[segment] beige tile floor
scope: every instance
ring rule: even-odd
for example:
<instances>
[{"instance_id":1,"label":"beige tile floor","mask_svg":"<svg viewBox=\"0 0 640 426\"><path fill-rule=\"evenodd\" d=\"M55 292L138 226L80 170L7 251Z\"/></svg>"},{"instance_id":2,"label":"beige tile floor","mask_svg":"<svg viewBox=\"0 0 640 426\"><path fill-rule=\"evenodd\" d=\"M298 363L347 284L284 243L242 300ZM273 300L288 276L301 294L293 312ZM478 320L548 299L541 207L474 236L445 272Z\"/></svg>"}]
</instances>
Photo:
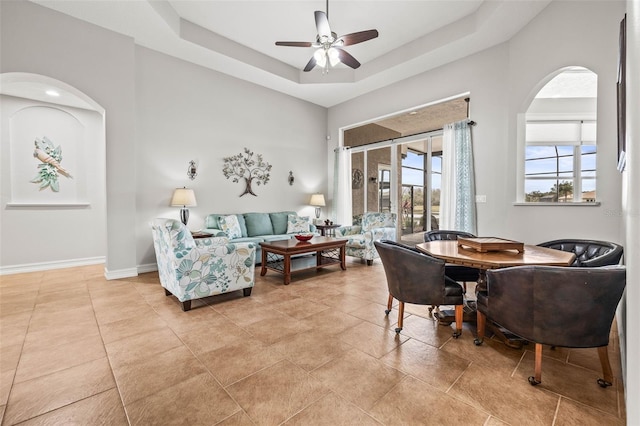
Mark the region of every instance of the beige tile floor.
<instances>
[{"instance_id":1,"label":"beige tile floor","mask_svg":"<svg viewBox=\"0 0 640 426\"><path fill-rule=\"evenodd\" d=\"M77 424L82 425L171 424L242 425L417 425L422 424L507 425L625 425L624 399L617 338L614 329L609 350L617 379L613 386L604 390L595 383L600 371L596 350L545 349L542 384L532 388L525 379L533 372L532 344L515 351L492 339L479 347L473 344L474 324L466 324L460 339L451 338L452 328L434 323L425 306L407 306L403 332L395 335L396 311L384 316L387 293L383 267L377 260L371 268L349 258L347 272L334 268L294 275L292 285L284 286L280 275L270 272L264 277L257 276L252 296L243 299L240 292L196 301L191 312L183 313L174 297L165 297L155 272L128 279L105 281L101 265L0 277L0 416L3 425Z\"/></svg>"}]
</instances>

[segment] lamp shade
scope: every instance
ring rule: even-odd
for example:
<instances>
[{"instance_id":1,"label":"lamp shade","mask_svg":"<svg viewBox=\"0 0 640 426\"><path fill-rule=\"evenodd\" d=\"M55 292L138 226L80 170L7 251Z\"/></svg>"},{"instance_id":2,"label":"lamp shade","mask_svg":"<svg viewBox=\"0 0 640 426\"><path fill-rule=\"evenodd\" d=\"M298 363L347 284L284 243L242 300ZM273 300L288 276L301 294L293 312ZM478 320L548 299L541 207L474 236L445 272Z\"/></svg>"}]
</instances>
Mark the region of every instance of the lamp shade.
<instances>
[{"instance_id":1,"label":"lamp shade","mask_svg":"<svg viewBox=\"0 0 640 426\"><path fill-rule=\"evenodd\" d=\"M171 206L197 206L197 204L194 191L192 189L182 188L178 188L174 190L173 196L171 202Z\"/></svg>"},{"instance_id":2,"label":"lamp shade","mask_svg":"<svg viewBox=\"0 0 640 426\"><path fill-rule=\"evenodd\" d=\"M325 202L324 195L319 193L315 194L314 193L311 197L310 203L309 203L311 206L322 207L326 205Z\"/></svg>"}]
</instances>

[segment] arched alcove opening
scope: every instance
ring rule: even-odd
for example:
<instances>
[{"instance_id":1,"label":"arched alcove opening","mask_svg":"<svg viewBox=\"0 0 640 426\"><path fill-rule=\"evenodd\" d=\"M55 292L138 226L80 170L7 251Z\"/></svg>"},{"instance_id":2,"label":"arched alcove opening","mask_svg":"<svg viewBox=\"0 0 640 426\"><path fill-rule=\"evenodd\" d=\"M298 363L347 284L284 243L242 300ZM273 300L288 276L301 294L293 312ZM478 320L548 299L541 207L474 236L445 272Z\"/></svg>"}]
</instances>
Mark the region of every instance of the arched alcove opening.
<instances>
[{"instance_id":1,"label":"arched alcove opening","mask_svg":"<svg viewBox=\"0 0 640 426\"><path fill-rule=\"evenodd\" d=\"M532 92L526 112L519 115L518 122L519 147L518 190L518 201L529 203L596 203L597 113L597 75L589 69L578 66L572 66L557 71L546 77Z\"/></svg>"},{"instance_id":2,"label":"arched alcove opening","mask_svg":"<svg viewBox=\"0 0 640 426\"><path fill-rule=\"evenodd\" d=\"M0 213L1 231L0 243L3 247L0 257L0 273L14 273L90 264L104 263L106 256L106 193L105 110L98 103L76 88L50 77L29 73L12 72L0 74L1 134L1 159L2 193ZM17 240L32 242L20 245L29 249L11 250Z\"/></svg>"}]
</instances>

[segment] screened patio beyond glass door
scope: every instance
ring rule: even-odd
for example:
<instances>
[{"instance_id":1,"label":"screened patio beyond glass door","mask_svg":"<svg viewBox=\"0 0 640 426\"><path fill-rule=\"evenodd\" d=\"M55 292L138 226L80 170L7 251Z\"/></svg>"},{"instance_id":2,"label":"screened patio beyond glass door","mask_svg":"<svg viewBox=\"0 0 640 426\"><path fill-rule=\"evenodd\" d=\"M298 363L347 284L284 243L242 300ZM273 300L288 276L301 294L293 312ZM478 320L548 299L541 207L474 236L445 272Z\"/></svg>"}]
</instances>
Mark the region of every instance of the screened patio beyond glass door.
<instances>
[{"instance_id":1,"label":"screened patio beyond glass door","mask_svg":"<svg viewBox=\"0 0 640 426\"><path fill-rule=\"evenodd\" d=\"M439 228L440 197L442 166L442 132L432 133L402 138L408 142L394 140L375 144L375 146L354 148L351 157L352 185L352 212L354 219L366 212L392 212L397 214L398 222L397 234L400 240L407 243L423 242L423 232Z\"/></svg>"},{"instance_id":2,"label":"screened patio beyond glass door","mask_svg":"<svg viewBox=\"0 0 640 426\"><path fill-rule=\"evenodd\" d=\"M401 146L402 171L401 176L401 216L402 234L408 240L418 239L426 231L439 228L439 218L441 179L441 152L442 140L440 135L428 137L424 140L405 144Z\"/></svg>"}]
</instances>

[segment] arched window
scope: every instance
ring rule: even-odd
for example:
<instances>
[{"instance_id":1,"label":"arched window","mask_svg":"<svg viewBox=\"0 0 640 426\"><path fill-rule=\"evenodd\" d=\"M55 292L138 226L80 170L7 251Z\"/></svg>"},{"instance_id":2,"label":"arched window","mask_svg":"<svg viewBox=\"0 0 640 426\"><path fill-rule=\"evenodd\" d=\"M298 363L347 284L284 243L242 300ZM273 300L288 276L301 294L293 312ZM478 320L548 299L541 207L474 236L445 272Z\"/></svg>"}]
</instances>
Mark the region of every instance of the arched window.
<instances>
[{"instance_id":1,"label":"arched window","mask_svg":"<svg viewBox=\"0 0 640 426\"><path fill-rule=\"evenodd\" d=\"M521 168L522 189L519 193L518 201L532 203L592 203L596 201L596 180L597 76L594 72L582 67L570 67L561 71L540 89L531 103L524 117L523 129L524 137L524 161Z\"/></svg>"}]
</instances>

